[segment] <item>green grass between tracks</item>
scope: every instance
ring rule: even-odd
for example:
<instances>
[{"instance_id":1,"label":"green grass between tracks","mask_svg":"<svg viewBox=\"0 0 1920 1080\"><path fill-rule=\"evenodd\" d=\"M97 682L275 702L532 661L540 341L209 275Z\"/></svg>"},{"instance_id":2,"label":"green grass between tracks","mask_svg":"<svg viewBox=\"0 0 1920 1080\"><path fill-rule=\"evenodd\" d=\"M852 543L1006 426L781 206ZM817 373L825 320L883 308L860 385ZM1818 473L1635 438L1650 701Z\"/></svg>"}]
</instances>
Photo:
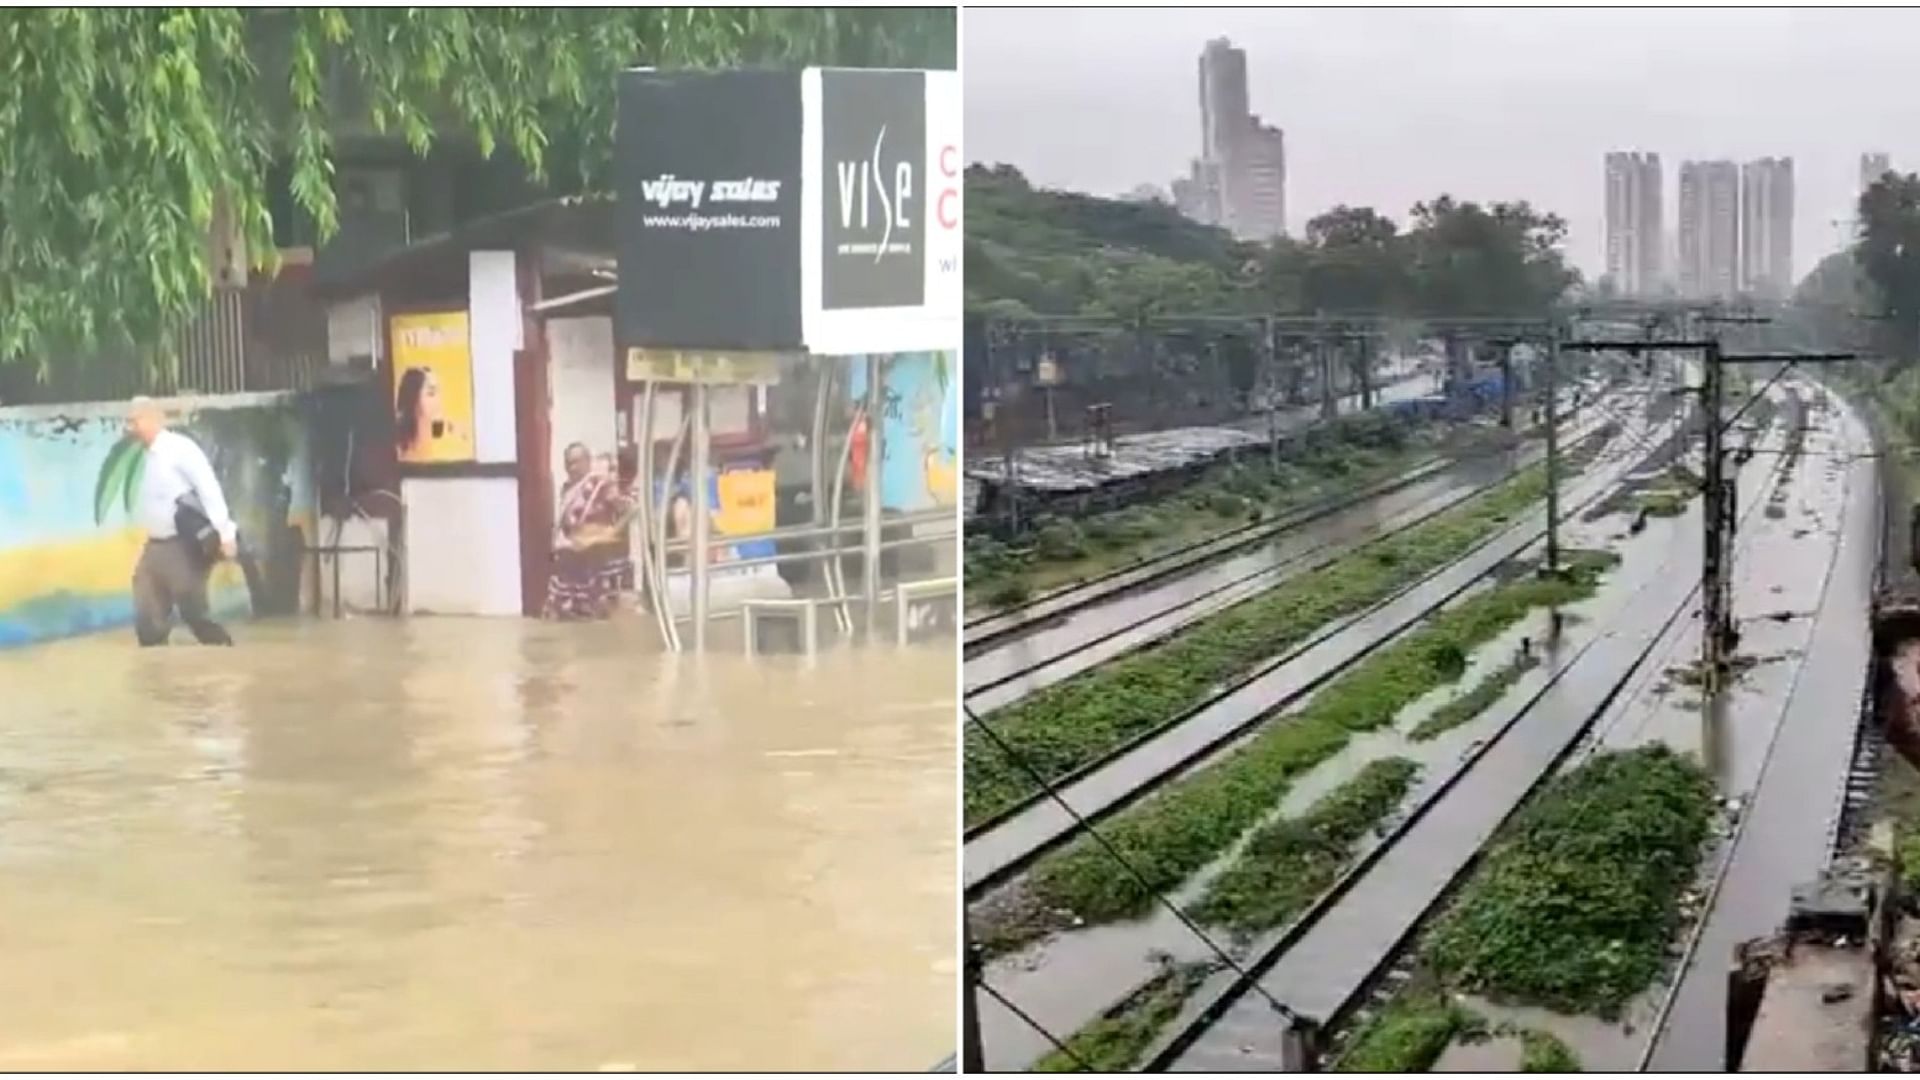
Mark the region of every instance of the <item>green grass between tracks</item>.
<instances>
[{"instance_id":1,"label":"green grass between tracks","mask_svg":"<svg viewBox=\"0 0 1920 1080\"><path fill-rule=\"evenodd\" d=\"M1582 1071L1582 1064L1577 1056L1562 1040L1549 1033L1531 1030L1521 1032L1522 1050L1520 1072L1572 1073Z\"/></svg>"},{"instance_id":2,"label":"green grass between tracks","mask_svg":"<svg viewBox=\"0 0 1920 1080\"><path fill-rule=\"evenodd\" d=\"M1303 816L1274 820L1257 831L1232 866L1210 882L1202 900L1189 912L1201 922L1250 933L1283 926L1326 890L1349 865L1358 843L1401 804L1421 769L1413 760L1394 757L1371 761L1358 774L1318 800Z\"/></svg>"},{"instance_id":3,"label":"green grass between tracks","mask_svg":"<svg viewBox=\"0 0 1920 1080\"><path fill-rule=\"evenodd\" d=\"M1429 991L1403 993L1361 1029L1333 1067L1337 1072L1392 1073L1428 1071L1455 1038L1485 1025L1478 1016L1450 1002L1443 994Z\"/></svg>"},{"instance_id":4,"label":"green grass between tracks","mask_svg":"<svg viewBox=\"0 0 1920 1080\"><path fill-rule=\"evenodd\" d=\"M1107 1012L1066 1040L1064 1044L1070 1054L1054 1050L1032 1067L1037 1072L1081 1072L1082 1062L1094 1072L1121 1072L1133 1069L1149 1045L1178 1014L1186 999L1200 986L1211 969L1206 963L1171 964Z\"/></svg>"},{"instance_id":5,"label":"green grass between tracks","mask_svg":"<svg viewBox=\"0 0 1920 1080\"><path fill-rule=\"evenodd\" d=\"M1242 452L1243 464L1225 464L1212 469L1184 490L1147 502L1077 518L1053 517L1017 544L982 536L970 536L965 543L967 599L970 610L993 610L1021 603L1035 593L1083 580L1217 535L1227 530L1391 479L1437 454L1464 454L1487 440L1480 431L1452 432L1432 427L1410 428L1385 416L1374 414L1337 419L1288 444L1276 468L1263 447Z\"/></svg>"},{"instance_id":6,"label":"green grass between tracks","mask_svg":"<svg viewBox=\"0 0 1920 1080\"><path fill-rule=\"evenodd\" d=\"M1029 874L1028 886L1042 904L1071 913L1092 924L1140 916L1152 907L1155 891L1168 892L1217 856L1276 806L1299 775L1337 753L1355 734L1386 727L1409 702L1463 675L1469 651L1499 634L1533 608L1567 604L1591 595L1613 556L1595 551L1569 553L1563 578L1526 577L1468 597L1329 682L1297 713L1275 722L1232 753L1176 781L1114 817L1101 830L1143 875L1146 885L1120 870L1101 846L1084 837L1040 859Z\"/></svg>"},{"instance_id":7,"label":"green grass between tracks","mask_svg":"<svg viewBox=\"0 0 1920 1080\"><path fill-rule=\"evenodd\" d=\"M1541 663L1538 655L1530 652L1510 660L1484 677L1469 690L1439 706L1408 735L1415 742L1427 741L1474 719L1496 702L1527 672Z\"/></svg>"},{"instance_id":8,"label":"green grass between tracks","mask_svg":"<svg viewBox=\"0 0 1920 1080\"><path fill-rule=\"evenodd\" d=\"M1581 1061L1561 1039L1547 1032L1506 1023L1491 1026L1484 1017L1450 1000L1445 991L1427 984L1404 992L1365 1025L1333 1066L1336 1072L1429 1072L1454 1042L1472 1043L1501 1037L1519 1042L1518 1072L1581 1072Z\"/></svg>"},{"instance_id":9,"label":"green grass between tracks","mask_svg":"<svg viewBox=\"0 0 1920 1080\"><path fill-rule=\"evenodd\" d=\"M1545 467L1535 466L1453 509L1199 621L1168 640L1050 686L985 718L1021 759L1053 781L1193 707L1224 685L1294 646L1331 621L1364 610L1455 559L1500 530L1545 494ZM991 817L1038 790L1029 773L969 724L965 737L965 817L969 824Z\"/></svg>"},{"instance_id":10,"label":"green grass between tracks","mask_svg":"<svg viewBox=\"0 0 1920 1080\"><path fill-rule=\"evenodd\" d=\"M1422 961L1452 986L1500 1000L1610 1017L1657 978L1680 919L1679 898L1692 881L1715 815L1714 781L1699 764L1660 745L1596 756L1581 767L1555 779L1502 830L1458 898L1435 923L1422 948Z\"/></svg>"}]
</instances>

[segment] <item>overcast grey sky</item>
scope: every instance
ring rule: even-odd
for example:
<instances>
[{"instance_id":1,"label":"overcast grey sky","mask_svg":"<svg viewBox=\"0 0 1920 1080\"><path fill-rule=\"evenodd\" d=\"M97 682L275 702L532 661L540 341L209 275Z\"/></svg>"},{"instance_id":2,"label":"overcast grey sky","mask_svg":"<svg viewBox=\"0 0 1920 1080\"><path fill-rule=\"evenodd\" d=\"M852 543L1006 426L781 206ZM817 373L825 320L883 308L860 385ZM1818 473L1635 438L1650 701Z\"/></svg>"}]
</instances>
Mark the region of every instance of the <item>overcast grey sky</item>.
<instances>
[{"instance_id":1,"label":"overcast grey sky","mask_svg":"<svg viewBox=\"0 0 1920 1080\"><path fill-rule=\"evenodd\" d=\"M1148 181L1164 188L1198 154L1197 58L1207 38L1225 35L1247 51L1252 110L1287 133L1289 231L1298 235L1307 219L1336 204L1370 205L1402 220L1412 203L1444 192L1475 200L1526 199L1569 220L1569 255L1591 278L1603 262L1602 157L1610 149L1641 149L1661 153L1666 227L1677 222L1677 168L1682 159L1794 157L1796 189L1795 275L1803 275L1840 241L1831 220L1849 215L1862 151L1884 149L1903 172L1920 168L1920 10L1547 10L967 9L962 17L967 153L973 161L1012 163L1041 185L1115 195Z\"/></svg>"}]
</instances>

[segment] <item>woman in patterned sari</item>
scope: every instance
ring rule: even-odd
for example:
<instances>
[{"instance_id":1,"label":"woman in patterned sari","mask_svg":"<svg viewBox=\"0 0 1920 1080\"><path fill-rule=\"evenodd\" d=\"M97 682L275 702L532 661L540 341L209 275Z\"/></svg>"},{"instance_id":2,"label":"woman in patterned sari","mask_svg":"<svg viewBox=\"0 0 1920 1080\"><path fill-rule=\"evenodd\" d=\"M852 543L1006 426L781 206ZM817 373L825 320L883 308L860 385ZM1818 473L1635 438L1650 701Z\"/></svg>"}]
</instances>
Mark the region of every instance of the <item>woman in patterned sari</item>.
<instances>
[{"instance_id":1,"label":"woman in patterned sari","mask_svg":"<svg viewBox=\"0 0 1920 1080\"><path fill-rule=\"evenodd\" d=\"M630 577L623 538L606 538L605 531L621 522L631 506L616 477L608 471L596 471L590 453L584 445L576 443L566 447L564 459L568 480L561 493L553 568L550 574L546 616L558 620L601 619L610 616L614 598Z\"/></svg>"}]
</instances>

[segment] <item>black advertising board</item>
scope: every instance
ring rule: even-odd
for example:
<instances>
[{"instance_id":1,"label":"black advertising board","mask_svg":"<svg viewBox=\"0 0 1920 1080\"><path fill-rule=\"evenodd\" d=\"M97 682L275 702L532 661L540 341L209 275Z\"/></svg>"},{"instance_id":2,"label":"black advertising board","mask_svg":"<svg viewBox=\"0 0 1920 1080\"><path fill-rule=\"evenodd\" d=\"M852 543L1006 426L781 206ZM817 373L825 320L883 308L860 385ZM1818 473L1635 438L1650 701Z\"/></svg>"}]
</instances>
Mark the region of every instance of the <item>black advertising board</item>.
<instances>
[{"instance_id":1,"label":"black advertising board","mask_svg":"<svg viewBox=\"0 0 1920 1080\"><path fill-rule=\"evenodd\" d=\"M821 307L833 310L923 306L926 299L926 238L929 207L925 192L927 152L927 105L924 73L917 71L824 70L820 74L821 189L817 194L822 222Z\"/></svg>"},{"instance_id":2,"label":"black advertising board","mask_svg":"<svg viewBox=\"0 0 1920 1080\"><path fill-rule=\"evenodd\" d=\"M828 355L958 349L962 290L960 88L956 72L814 69L798 72L626 72L621 77L616 162L619 275L616 338L621 350L805 351Z\"/></svg>"},{"instance_id":3,"label":"black advertising board","mask_svg":"<svg viewBox=\"0 0 1920 1080\"><path fill-rule=\"evenodd\" d=\"M621 75L616 160L619 277L617 336L622 347L659 346L753 350L792 348L801 343L802 105L798 72L733 71L708 73L632 71Z\"/></svg>"}]
</instances>

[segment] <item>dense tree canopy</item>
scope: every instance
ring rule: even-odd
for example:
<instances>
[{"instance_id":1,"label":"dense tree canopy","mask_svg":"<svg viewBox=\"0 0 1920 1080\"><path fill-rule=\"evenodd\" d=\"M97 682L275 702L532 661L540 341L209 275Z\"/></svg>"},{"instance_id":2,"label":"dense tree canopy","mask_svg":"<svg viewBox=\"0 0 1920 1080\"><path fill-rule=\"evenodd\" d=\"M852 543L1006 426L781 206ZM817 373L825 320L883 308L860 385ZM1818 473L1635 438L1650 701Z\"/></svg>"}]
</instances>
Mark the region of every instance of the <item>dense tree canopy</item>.
<instances>
[{"instance_id":1,"label":"dense tree canopy","mask_svg":"<svg viewBox=\"0 0 1920 1080\"><path fill-rule=\"evenodd\" d=\"M1889 174L1863 192L1858 205L1859 232L1852 255L1878 306L1874 314L1885 319L1883 346L1892 356L1911 360L1920 352L1920 176Z\"/></svg>"},{"instance_id":2,"label":"dense tree canopy","mask_svg":"<svg viewBox=\"0 0 1920 1080\"><path fill-rule=\"evenodd\" d=\"M0 12L0 148L0 359L48 355L106 340L153 341L207 294L206 232L218 199L229 205L252 253L272 252L267 177L276 165L290 169L292 200L326 238L337 227L332 148L346 126L399 135L419 155L445 136L471 137L482 153L511 152L535 178L565 190L601 185L608 172L614 125L616 72L633 66L700 67L746 64L952 67L956 51L951 9L497 8L45 9Z\"/></svg>"},{"instance_id":3,"label":"dense tree canopy","mask_svg":"<svg viewBox=\"0 0 1920 1080\"><path fill-rule=\"evenodd\" d=\"M1111 200L1083 194L1035 189L1015 168L971 167L967 179L967 295L971 309L1005 317L1023 314L1109 314L1133 321L1159 314L1379 313L1409 315L1512 315L1544 312L1579 280L1560 253L1566 224L1523 203L1479 204L1444 196L1413 208L1407 230L1372 208L1337 207L1311 221L1300 240L1282 237L1263 245L1237 241L1223 230L1196 224L1162 203Z\"/></svg>"}]
</instances>

